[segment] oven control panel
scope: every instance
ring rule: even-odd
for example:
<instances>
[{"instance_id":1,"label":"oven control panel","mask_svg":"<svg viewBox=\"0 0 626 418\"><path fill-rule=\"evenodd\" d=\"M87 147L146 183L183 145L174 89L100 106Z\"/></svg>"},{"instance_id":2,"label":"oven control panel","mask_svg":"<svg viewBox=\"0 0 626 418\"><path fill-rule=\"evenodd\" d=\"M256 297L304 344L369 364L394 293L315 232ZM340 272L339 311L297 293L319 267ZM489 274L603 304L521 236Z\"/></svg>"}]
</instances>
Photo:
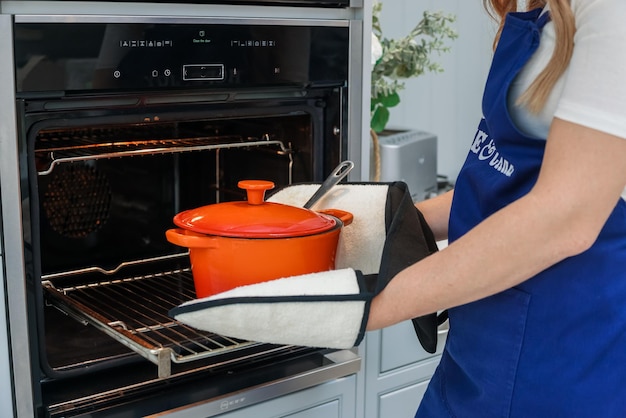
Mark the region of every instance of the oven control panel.
<instances>
[{"instance_id":1,"label":"oven control panel","mask_svg":"<svg viewBox=\"0 0 626 418\"><path fill-rule=\"evenodd\" d=\"M102 23L59 22L39 23L18 23L14 27L14 42L17 94L40 93L69 94L95 91L108 92L202 88L211 89L241 89L281 86L345 85L348 76L349 32L347 25L327 26L242 24Z\"/></svg>"}]
</instances>

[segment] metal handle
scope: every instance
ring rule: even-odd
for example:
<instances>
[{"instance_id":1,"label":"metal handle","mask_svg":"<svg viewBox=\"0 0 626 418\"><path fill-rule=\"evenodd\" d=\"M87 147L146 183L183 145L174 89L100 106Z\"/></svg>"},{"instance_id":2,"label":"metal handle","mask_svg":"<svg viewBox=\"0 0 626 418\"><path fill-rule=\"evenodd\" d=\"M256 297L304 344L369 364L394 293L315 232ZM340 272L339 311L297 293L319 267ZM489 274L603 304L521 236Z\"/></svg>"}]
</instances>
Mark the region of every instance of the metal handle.
<instances>
[{"instance_id":1,"label":"metal handle","mask_svg":"<svg viewBox=\"0 0 626 418\"><path fill-rule=\"evenodd\" d=\"M305 203L303 207L309 209L323 196L333 187L343 179L347 176L354 166L354 162L347 160L339 164L327 178L309 200Z\"/></svg>"}]
</instances>

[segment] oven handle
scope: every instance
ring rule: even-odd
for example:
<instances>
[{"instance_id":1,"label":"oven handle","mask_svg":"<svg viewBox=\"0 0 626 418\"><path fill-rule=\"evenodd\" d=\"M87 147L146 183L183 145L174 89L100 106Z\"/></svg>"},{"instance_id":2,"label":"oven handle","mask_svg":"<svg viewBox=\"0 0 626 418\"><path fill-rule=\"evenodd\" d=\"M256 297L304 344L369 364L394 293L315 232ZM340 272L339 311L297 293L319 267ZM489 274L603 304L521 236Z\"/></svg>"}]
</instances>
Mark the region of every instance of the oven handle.
<instances>
[{"instance_id":1,"label":"oven handle","mask_svg":"<svg viewBox=\"0 0 626 418\"><path fill-rule=\"evenodd\" d=\"M336 379L357 373L361 366L361 358L352 350L340 350L327 353L323 356L330 363L286 378L278 379L222 396L213 398L154 414L145 416L144 418L155 418L159 417L176 418L185 418L210 417L246 407L308 388Z\"/></svg>"}]
</instances>

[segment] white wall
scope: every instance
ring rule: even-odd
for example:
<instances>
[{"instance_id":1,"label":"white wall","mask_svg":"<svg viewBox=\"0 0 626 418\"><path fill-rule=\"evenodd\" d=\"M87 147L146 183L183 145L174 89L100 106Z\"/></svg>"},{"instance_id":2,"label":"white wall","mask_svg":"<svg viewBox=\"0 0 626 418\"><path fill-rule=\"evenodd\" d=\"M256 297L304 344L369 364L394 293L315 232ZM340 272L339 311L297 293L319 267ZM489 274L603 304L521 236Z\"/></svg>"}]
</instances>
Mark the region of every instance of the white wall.
<instances>
[{"instance_id":1,"label":"white wall","mask_svg":"<svg viewBox=\"0 0 626 418\"><path fill-rule=\"evenodd\" d=\"M438 136L438 173L443 174L455 179L464 161L470 143L481 116L481 101L483 85L486 78L492 53L491 47L495 28L479 0L381 0L383 7L381 15L381 22L384 36L391 38L401 37L408 33L420 19L424 10L435 11L439 10L456 15L456 21L453 25L460 36L451 43L452 50L438 58L444 69L443 73L429 74L407 81L405 90L401 92L401 102L398 107L391 109L391 117L389 127L396 127L418 129L434 133Z\"/></svg>"}]
</instances>

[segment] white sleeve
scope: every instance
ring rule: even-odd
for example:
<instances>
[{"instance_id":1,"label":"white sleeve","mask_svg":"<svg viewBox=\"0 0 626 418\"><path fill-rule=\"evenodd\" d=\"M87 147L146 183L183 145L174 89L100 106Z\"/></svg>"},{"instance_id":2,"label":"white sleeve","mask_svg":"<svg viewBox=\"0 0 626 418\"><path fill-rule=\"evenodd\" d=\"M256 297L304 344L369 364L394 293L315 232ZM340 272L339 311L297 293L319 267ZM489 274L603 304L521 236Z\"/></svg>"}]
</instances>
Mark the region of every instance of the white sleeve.
<instances>
[{"instance_id":1,"label":"white sleeve","mask_svg":"<svg viewBox=\"0 0 626 418\"><path fill-rule=\"evenodd\" d=\"M563 91L555 112L556 117L621 137L626 139L626 0L572 0L572 6L576 19L577 28L573 55L564 83Z\"/></svg>"}]
</instances>

